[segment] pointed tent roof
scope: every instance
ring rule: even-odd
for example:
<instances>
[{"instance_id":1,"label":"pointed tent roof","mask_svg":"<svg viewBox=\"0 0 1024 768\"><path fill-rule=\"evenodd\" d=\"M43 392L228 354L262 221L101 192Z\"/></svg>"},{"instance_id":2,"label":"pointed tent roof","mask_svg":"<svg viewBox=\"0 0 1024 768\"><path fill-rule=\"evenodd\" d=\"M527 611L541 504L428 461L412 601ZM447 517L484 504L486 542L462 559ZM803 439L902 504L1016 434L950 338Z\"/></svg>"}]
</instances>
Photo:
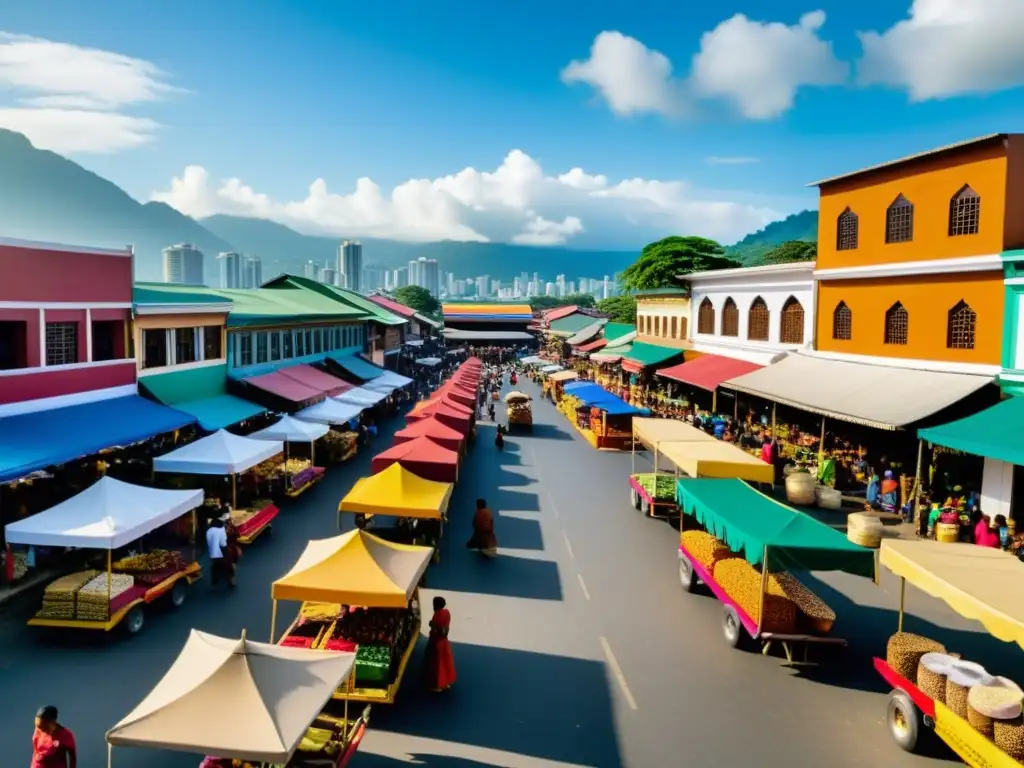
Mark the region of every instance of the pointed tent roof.
<instances>
[{"instance_id":1,"label":"pointed tent roof","mask_svg":"<svg viewBox=\"0 0 1024 768\"><path fill-rule=\"evenodd\" d=\"M403 608L407 606L427 567L433 552L431 547L404 545L386 541L357 529L333 538L309 541L304 551L290 570L272 584L272 598L276 600L311 601L370 607Z\"/></svg>"},{"instance_id":2,"label":"pointed tent roof","mask_svg":"<svg viewBox=\"0 0 1024 768\"><path fill-rule=\"evenodd\" d=\"M329 427L320 423L312 423L314 420L305 420L284 414L275 424L248 435L249 439L295 442L311 442L322 437L329 431ZM310 407L315 410L320 405Z\"/></svg>"},{"instance_id":3,"label":"pointed tent roof","mask_svg":"<svg viewBox=\"0 0 1024 768\"><path fill-rule=\"evenodd\" d=\"M394 433L394 439L395 443L407 442L418 437L428 437L442 446L450 450L459 451L465 438L463 434L434 417L428 417L411 422L404 428Z\"/></svg>"},{"instance_id":4,"label":"pointed tent roof","mask_svg":"<svg viewBox=\"0 0 1024 768\"><path fill-rule=\"evenodd\" d=\"M161 680L132 712L105 734L109 745L153 748L280 764L287 763L311 724L340 685L349 677L354 664L355 654L281 647L242 639L225 638L192 630L181 653Z\"/></svg>"},{"instance_id":5,"label":"pointed tent roof","mask_svg":"<svg viewBox=\"0 0 1024 768\"><path fill-rule=\"evenodd\" d=\"M458 478L458 454L440 445L427 437L419 437L412 440L397 444L373 457L371 467L374 474L381 472L393 464L397 463L422 478L439 482L456 482Z\"/></svg>"},{"instance_id":6,"label":"pointed tent roof","mask_svg":"<svg viewBox=\"0 0 1024 768\"><path fill-rule=\"evenodd\" d=\"M284 451L283 442L260 440L237 436L223 429L153 460L154 471L188 474L229 475L243 472Z\"/></svg>"},{"instance_id":7,"label":"pointed tent roof","mask_svg":"<svg viewBox=\"0 0 1024 768\"><path fill-rule=\"evenodd\" d=\"M108 477L104 477L75 496L42 512L9 524L5 528L7 543L40 546L114 549L128 544L166 523L201 505L204 497L203 490L164 490L130 484Z\"/></svg>"},{"instance_id":8,"label":"pointed tent roof","mask_svg":"<svg viewBox=\"0 0 1024 768\"><path fill-rule=\"evenodd\" d=\"M365 406L344 403L334 398L329 398L321 402L300 411L296 414L296 418L306 421L332 425L347 423L361 414Z\"/></svg>"},{"instance_id":9,"label":"pointed tent roof","mask_svg":"<svg viewBox=\"0 0 1024 768\"><path fill-rule=\"evenodd\" d=\"M340 502L339 511L356 513L432 519L440 519L446 513L453 488L452 484L425 480L396 463L379 473L356 481L352 489Z\"/></svg>"},{"instance_id":10,"label":"pointed tent roof","mask_svg":"<svg viewBox=\"0 0 1024 768\"><path fill-rule=\"evenodd\" d=\"M363 387L359 387L345 392L334 399L341 403L361 406L365 408L375 405L383 400L387 398L388 393L377 390L368 389Z\"/></svg>"},{"instance_id":11,"label":"pointed tent roof","mask_svg":"<svg viewBox=\"0 0 1024 768\"><path fill-rule=\"evenodd\" d=\"M425 405L418 407L406 415L406 422L410 423L427 418L435 418L439 421L465 435L469 432L472 426L472 417L448 404L440 401L423 401Z\"/></svg>"}]
</instances>

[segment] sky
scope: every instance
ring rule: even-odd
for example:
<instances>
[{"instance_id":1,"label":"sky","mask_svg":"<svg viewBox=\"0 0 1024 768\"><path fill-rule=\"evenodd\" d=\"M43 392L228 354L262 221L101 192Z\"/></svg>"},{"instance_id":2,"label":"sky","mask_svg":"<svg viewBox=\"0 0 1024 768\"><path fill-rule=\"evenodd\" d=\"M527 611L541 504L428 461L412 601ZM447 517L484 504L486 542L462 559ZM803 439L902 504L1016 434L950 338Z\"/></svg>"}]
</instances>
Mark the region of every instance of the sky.
<instances>
[{"instance_id":1,"label":"sky","mask_svg":"<svg viewBox=\"0 0 1024 768\"><path fill-rule=\"evenodd\" d=\"M672 0L392 0L368 3L345 0L178 0L174 2L35 0L6 4L0 16L0 126L24 132L37 146L63 153L142 200L161 200L196 218L221 213L272 219L306 233L412 241L463 240L613 249L632 248L669 234L702 235L729 244L772 221L817 204L813 180L983 134L1024 130L1024 0L728 0L714 4Z\"/></svg>"}]
</instances>

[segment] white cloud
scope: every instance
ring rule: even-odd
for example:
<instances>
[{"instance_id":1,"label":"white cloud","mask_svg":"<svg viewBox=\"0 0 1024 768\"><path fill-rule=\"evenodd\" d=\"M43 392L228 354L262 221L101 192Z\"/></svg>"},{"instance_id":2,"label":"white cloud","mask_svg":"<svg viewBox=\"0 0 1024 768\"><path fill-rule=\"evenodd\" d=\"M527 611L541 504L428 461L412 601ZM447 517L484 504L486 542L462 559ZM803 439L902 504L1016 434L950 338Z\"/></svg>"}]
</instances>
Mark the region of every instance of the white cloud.
<instances>
[{"instance_id":1,"label":"white cloud","mask_svg":"<svg viewBox=\"0 0 1024 768\"><path fill-rule=\"evenodd\" d=\"M38 146L60 152L75 153L107 153L137 147L151 141L159 125L151 119L124 114L124 108L160 100L177 90L166 83L164 74L150 62L116 53L0 31L0 92L13 96L14 101L0 102L0 126L25 133Z\"/></svg>"},{"instance_id":2,"label":"white cloud","mask_svg":"<svg viewBox=\"0 0 1024 768\"><path fill-rule=\"evenodd\" d=\"M1021 32L1024 28L1024 1L1014 0L914 0L907 19L899 22L884 32L864 32L859 34L864 53L858 67L859 82L866 85L881 84L905 88L914 102L973 93L986 93L1024 85L1024 48L1021 44Z\"/></svg>"},{"instance_id":3,"label":"white cloud","mask_svg":"<svg viewBox=\"0 0 1024 768\"><path fill-rule=\"evenodd\" d=\"M669 115L677 112L682 104L680 85L672 75L672 63L662 53L648 48L640 41L616 31L604 31L597 35L591 47L589 58L583 61L572 60L561 72L561 78L566 84L584 83L597 90L615 113L622 115L647 112L655 112Z\"/></svg>"},{"instance_id":4,"label":"white cloud","mask_svg":"<svg viewBox=\"0 0 1024 768\"><path fill-rule=\"evenodd\" d=\"M821 39L818 34L826 19L825 13L819 10L804 14L797 25L789 26L782 23L752 21L742 14L736 14L702 36L700 51L694 58L691 78L694 91L701 96L728 99L747 119L768 119L778 117L792 107L798 90L802 87L842 84L848 76L848 66L835 57L830 43Z\"/></svg>"},{"instance_id":5,"label":"white cloud","mask_svg":"<svg viewBox=\"0 0 1024 768\"><path fill-rule=\"evenodd\" d=\"M743 165L754 164L760 162L760 158L749 156L710 156L705 158L705 162L710 165Z\"/></svg>"},{"instance_id":6,"label":"white cloud","mask_svg":"<svg viewBox=\"0 0 1024 768\"><path fill-rule=\"evenodd\" d=\"M411 179L386 192L368 178L358 179L351 193L331 193L322 178L312 183L304 200L277 201L234 178L215 183L204 168L191 165L164 190L151 196L197 218L220 213L273 220L309 234L422 241L507 241L538 245L570 243L609 247L627 247L671 233L696 234L730 243L791 211L737 200L738 193L703 193L678 180L661 181L638 178L612 182L607 177L575 168L561 175L548 175L531 156L514 149L494 171L481 171L471 168L435 179Z\"/></svg>"}]
</instances>

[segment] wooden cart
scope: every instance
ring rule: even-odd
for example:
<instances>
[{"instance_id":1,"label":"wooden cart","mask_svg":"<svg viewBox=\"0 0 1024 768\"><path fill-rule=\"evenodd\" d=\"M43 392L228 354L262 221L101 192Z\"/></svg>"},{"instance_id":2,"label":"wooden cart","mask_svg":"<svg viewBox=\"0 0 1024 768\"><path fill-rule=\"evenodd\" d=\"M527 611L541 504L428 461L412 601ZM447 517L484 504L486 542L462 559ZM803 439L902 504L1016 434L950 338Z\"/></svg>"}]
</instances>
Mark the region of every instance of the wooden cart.
<instances>
[{"instance_id":1,"label":"wooden cart","mask_svg":"<svg viewBox=\"0 0 1024 768\"><path fill-rule=\"evenodd\" d=\"M679 515L679 507L674 497L670 499L658 498L652 493L652 489L656 490L658 473L640 473L631 475L629 479L630 493L630 501L634 509L641 511L645 516L660 519L667 519ZM674 487L675 475L664 475L672 480Z\"/></svg>"}]
</instances>

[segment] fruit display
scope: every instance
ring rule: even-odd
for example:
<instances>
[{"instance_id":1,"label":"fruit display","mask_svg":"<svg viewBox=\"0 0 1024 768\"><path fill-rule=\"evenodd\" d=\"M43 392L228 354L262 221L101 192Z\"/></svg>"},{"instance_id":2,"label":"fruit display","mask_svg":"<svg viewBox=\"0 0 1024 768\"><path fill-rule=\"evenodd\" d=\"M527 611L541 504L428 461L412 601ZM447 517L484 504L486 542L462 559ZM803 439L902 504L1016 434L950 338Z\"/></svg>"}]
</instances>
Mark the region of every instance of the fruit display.
<instances>
[{"instance_id":1,"label":"fruit display","mask_svg":"<svg viewBox=\"0 0 1024 768\"><path fill-rule=\"evenodd\" d=\"M310 622L330 622L344 615L343 605L337 604L314 602L302 603L299 614L301 619Z\"/></svg>"},{"instance_id":2,"label":"fruit display","mask_svg":"<svg viewBox=\"0 0 1024 768\"><path fill-rule=\"evenodd\" d=\"M296 473L291 475L289 483L291 489L296 490L305 486L314 481L317 476L316 468L310 465Z\"/></svg>"},{"instance_id":3,"label":"fruit display","mask_svg":"<svg viewBox=\"0 0 1024 768\"><path fill-rule=\"evenodd\" d=\"M385 645L359 645L356 655L355 668L357 685L376 684L386 685L389 680L389 675L392 664L392 651L390 647Z\"/></svg>"},{"instance_id":4,"label":"fruit display","mask_svg":"<svg viewBox=\"0 0 1024 768\"><path fill-rule=\"evenodd\" d=\"M115 573L125 573L134 575L138 584L148 586L152 586L159 583L174 573L182 570L186 567L186 563L179 552L159 549L147 553L131 556L117 561L113 564L112 568Z\"/></svg>"},{"instance_id":5,"label":"fruit display","mask_svg":"<svg viewBox=\"0 0 1024 768\"><path fill-rule=\"evenodd\" d=\"M101 573L92 579L77 592L75 618L80 620L93 621L106 621L109 617L110 605L115 599L134 587L134 576L127 574L113 574Z\"/></svg>"},{"instance_id":6,"label":"fruit display","mask_svg":"<svg viewBox=\"0 0 1024 768\"><path fill-rule=\"evenodd\" d=\"M99 572L95 570L86 570L61 577L50 583L45 589L40 610L36 614L37 618L59 619L68 620L75 618L76 597L79 590L97 576Z\"/></svg>"},{"instance_id":7,"label":"fruit display","mask_svg":"<svg viewBox=\"0 0 1024 768\"><path fill-rule=\"evenodd\" d=\"M532 410L529 400L525 401L518 401L510 403L507 408L506 416L508 424L532 424Z\"/></svg>"},{"instance_id":8,"label":"fruit display","mask_svg":"<svg viewBox=\"0 0 1024 768\"><path fill-rule=\"evenodd\" d=\"M676 476L659 473L642 473L631 476L637 483L654 500L660 502L674 502L676 498Z\"/></svg>"},{"instance_id":9,"label":"fruit display","mask_svg":"<svg viewBox=\"0 0 1024 768\"><path fill-rule=\"evenodd\" d=\"M890 637L887 644L886 659L888 666L905 679L915 683L917 670L922 657L929 653L945 653L946 649L941 643L912 633L902 632L897 632Z\"/></svg>"},{"instance_id":10,"label":"fruit display","mask_svg":"<svg viewBox=\"0 0 1024 768\"><path fill-rule=\"evenodd\" d=\"M289 458L285 461L278 464L278 473L285 474L294 475L304 471L312 467L311 461L304 459Z\"/></svg>"},{"instance_id":11,"label":"fruit display","mask_svg":"<svg viewBox=\"0 0 1024 768\"><path fill-rule=\"evenodd\" d=\"M684 547L697 562L707 570L711 571L716 563L721 560L738 557L726 544L710 534L697 530L692 530L681 533L681 541Z\"/></svg>"},{"instance_id":12,"label":"fruit display","mask_svg":"<svg viewBox=\"0 0 1024 768\"><path fill-rule=\"evenodd\" d=\"M341 733L335 730L313 726L310 726L298 746L298 753L314 754L319 758L334 758L341 752L343 741Z\"/></svg>"},{"instance_id":13,"label":"fruit display","mask_svg":"<svg viewBox=\"0 0 1024 768\"><path fill-rule=\"evenodd\" d=\"M249 507L241 507L232 509L231 514L231 522L237 528L241 528L247 522L254 517L266 507L273 503L267 499L257 499Z\"/></svg>"},{"instance_id":14,"label":"fruit display","mask_svg":"<svg viewBox=\"0 0 1024 768\"><path fill-rule=\"evenodd\" d=\"M358 434L352 431L344 432L332 429L320 441L325 444L330 460L336 462L345 461L352 457L357 452Z\"/></svg>"},{"instance_id":15,"label":"fruit display","mask_svg":"<svg viewBox=\"0 0 1024 768\"><path fill-rule=\"evenodd\" d=\"M715 580L736 603L754 622L758 623L763 632L790 633L795 631L797 620L797 609L795 604L786 597L768 593L764 594L764 615L761 621L762 581L762 574L744 559L734 557L717 561L713 566L712 575Z\"/></svg>"},{"instance_id":16,"label":"fruit display","mask_svg":"<svg viewBox=\"0 0 1024 768\"><path fill-rule=\"evenodd\" d=\"M791 574L787 572L770 573L767 588L768 594L787 598L795 604L799 612L813 630L825 634L829 632L836 619L836 614L824 601Z\"/></svg>"}]
</instances>

